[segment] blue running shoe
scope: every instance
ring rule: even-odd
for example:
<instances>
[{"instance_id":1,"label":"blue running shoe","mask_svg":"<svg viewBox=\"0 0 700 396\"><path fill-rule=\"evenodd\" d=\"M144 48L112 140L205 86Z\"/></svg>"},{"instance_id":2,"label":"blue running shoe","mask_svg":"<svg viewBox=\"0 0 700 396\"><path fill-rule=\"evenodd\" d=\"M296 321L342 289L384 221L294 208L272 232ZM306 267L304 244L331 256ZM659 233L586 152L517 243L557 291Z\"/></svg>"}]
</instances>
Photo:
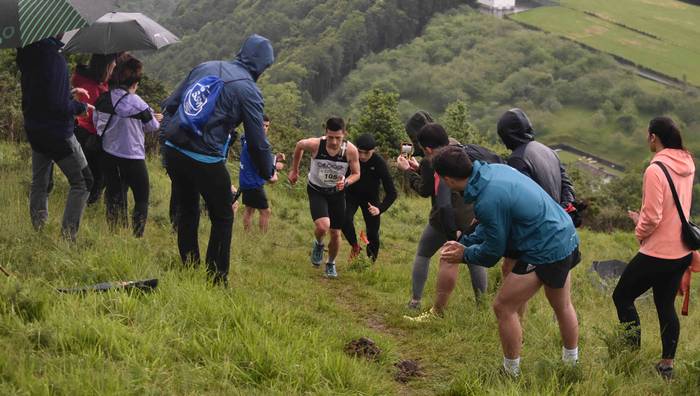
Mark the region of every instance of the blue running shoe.
<instances>
[{"instance_id":1,"label":"blue running shoe","mask_svg":"<svg viewBox=\"0 0 700 396\"><path fill-rule=\"evenodd\" d=\"M314 241L311 256L311 262L314 266L318 268L322 264L323 260L324 252L324 244L317 241Z\"/></svg>"},{"instance_id":2,"label":"blue running shoe","mask_svg":"<svg viewBox=\"0 0 700 396\"><path fill-rule=\"evenodd\" d=\"M336 267L334 263L327 263L325 273L326 277L331 278L337 278L338 276L336 269Z\"/></svg>"}]
</instances>

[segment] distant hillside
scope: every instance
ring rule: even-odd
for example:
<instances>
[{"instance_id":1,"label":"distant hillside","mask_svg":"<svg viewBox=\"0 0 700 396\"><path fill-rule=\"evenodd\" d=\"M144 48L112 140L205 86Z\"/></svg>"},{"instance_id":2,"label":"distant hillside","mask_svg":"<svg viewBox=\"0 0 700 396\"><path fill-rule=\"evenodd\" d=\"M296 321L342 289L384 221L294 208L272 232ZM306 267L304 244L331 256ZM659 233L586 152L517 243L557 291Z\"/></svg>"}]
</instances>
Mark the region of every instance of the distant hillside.
<instances>
[{"instance_id":1,"label":"distant hillside","mask_svg":"<svg viewBox=\"0 0 700 396\"><path fill-rule=\"evenodd\" d=\"M640 66L695 85L700 87L700 42L696 39L700 34L700 7L680 1L672 0L641 1L635 0L560 0L559 6L540 8L513 16L514 20L563 36L625 59Z\"/></svg>"},{"instance_id":2,"label":"distant hillside","mask_svg":"<svg viewBox=\"0 0 700 396\"><path fill-rule=\"evenodd\" d=\"M300 1L280 0L227 1L213 0L179 0L173 12L162 14L161 22L182 38L182 42L148 58L148 68L156 77L171 83L179 81L190 68L203 61L214 59L231 59L246 36L257 32L271 39L279 59L268 75L273 82L296 82L304 93L314 100L323 99L355 66L358 60L368 54L397 46L420 35L424 26L435 13L473 2L469 0L388 0L381 1L359 0L306 0ZM166 11L173 7L174 1L162 0ZM149 2L140 2L146 11L155 7ZM131 0L129 5L137 9L139 2Z\"/></svg>"},{"instance_id":3,"label":"distant hillside","mask_svg":"<svg viewBox=\"0 0 700 396\"><path fill-rule=\"evenodd\" d=\"M432 19L422 36L403 46L366 57L318 111L318 119L327 113L348 114L357 119L361 100L367 89L378 88L398 92L401 96L400 110L404 118L420 107L440 116L451 102L464 99L471 109L471 116L479 130L494 138L496 121L502 112L514 106L522 107L528 112L540 136L548 143L567 143L616 162L634 165L648 156L644 134L649 119L656 115L669 114L681 122L692 149L700 153L700 115L697 111L700 105L697 93L672 90L637 77L610 57L590 51L572 42L524 28L513 22L479 14L465 7Z\"/></svg>"}]
</instances>

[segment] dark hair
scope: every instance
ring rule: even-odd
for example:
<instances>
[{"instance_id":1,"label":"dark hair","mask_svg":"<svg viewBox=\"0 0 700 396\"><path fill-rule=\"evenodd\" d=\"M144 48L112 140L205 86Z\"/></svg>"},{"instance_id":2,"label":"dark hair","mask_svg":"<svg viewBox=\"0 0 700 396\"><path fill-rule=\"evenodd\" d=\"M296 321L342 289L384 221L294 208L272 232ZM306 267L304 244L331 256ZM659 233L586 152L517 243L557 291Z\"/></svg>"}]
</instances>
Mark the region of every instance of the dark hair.
<instances>
[{"instance_id":1,"label":"dark hair","mask_svg":"<svg viewBox=\"0 0 700 396\"><path fill-rule=\"evenodd\" d=\"M117 64L114 70L110 84L113 87L127 88L138 82L140 82L143 74L143 65L141 61L129 54L126 54L118 58Z\"/></svg>"},{"instance_id":2,"label":"dark hair","mask_svg":"<svg viewBox=\"0 0 700 396\"><path fill-rule=\"evenodd\" d=\"M440 124L434 123L428 123L421 128L417 136L418 143L424 148L436 149L445 146L449 145L449 138L446 131Z\"/></svg>"},{"instance_id":3,"label":"dark hair","mask_svg":"<svg viewBox=\"0 0 700 396\"><path fill-rule=\"evenodd\" d=\"M439 176L447 176L459 179L466 179L471 175L473 167L472 162L464 149L459 146L452 146L450 145L437 150L432 160L432 164L435 171Z\"/></svg>"},{"instance_id":4,"label":"dark hair","mask_svg":"<svg viewBox=\"0 0 700 396\"><path fill-rule=\"evenodd\" d=\"M264 114L263 117L263 121L265 122L269 122L271 121L267 114Z\"/></svg>"},{"instance_id":5,"label":"dark hair","mask_svg":"<svg viewBox=\"0 0 700 396\"><path fill-rule=\"evenodd\" d=\"M679 128L671 118L667 117L656 117L650 121L648 132L657 136L665 148L685 150Z\"/></svg>"},{"instance_id":6,"label":"dark hair","mask_svg":"<svg viewBox=\"0 0 700 396\"><path fill-rule=\"evenodd\" d=\"M345 129L345 123L343 119L339 117L331 117L326 121L325 126L326 129L333 132L344 131Z\"/></svg>"},{"instance_id":7,"label":"dark hair","mask_svg":"<svg viewBox=\"0 0 700 396\"><path fill-rule=\"evenodd\" d=\"M112 63L116 61L116 55L112 54L107 55L99 54L93 54L90 59L87 68L86 72L86 76L93 80L101 83L105 82L110 79L109 68Z\"/></svg>"}]
</instances>

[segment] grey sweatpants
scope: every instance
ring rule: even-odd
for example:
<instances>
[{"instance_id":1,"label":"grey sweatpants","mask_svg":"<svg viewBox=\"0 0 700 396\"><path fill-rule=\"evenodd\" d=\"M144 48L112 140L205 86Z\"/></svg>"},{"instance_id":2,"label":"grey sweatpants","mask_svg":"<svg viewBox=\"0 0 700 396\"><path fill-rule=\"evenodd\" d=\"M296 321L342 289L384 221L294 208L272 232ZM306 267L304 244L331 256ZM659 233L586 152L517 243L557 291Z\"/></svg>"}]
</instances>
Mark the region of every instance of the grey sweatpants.
<instances>
[{"instance_id":1,"label":"grey sweatpants","mask_svg":"<svg viewBox=\"0 0 700 396\"><path fill-rule=\"evenodd\" d=\"M413 265L412 280L412 291L414 300L421 300L424 288L428 276L431 257L447 242L445 235L432 226L428 224L425 228L420 239ZM481 294L485 293L487 289L487 275L486 268L476 265L468 264L472 285L476 298L479 298Z\"/></svg>"},{"instance_id":2,"label":"grey sweatpants","mask_svg":"<svg viewBox=\"0 0 700 396\"><path fill-rule=\"evenodd\" d=\"M67 141L72 150L71 154L56 163L66 177L70 186L63 215L62 229L63 237L75 241L92 182L92 176L81 148L75 137L71 136ZM37 229L41 228L48 221L48 198L50 178L54 161L48 156L33 149L32 154L32 178L30 194L30 215L33 227Z\"/></svg>"}]
</instances>

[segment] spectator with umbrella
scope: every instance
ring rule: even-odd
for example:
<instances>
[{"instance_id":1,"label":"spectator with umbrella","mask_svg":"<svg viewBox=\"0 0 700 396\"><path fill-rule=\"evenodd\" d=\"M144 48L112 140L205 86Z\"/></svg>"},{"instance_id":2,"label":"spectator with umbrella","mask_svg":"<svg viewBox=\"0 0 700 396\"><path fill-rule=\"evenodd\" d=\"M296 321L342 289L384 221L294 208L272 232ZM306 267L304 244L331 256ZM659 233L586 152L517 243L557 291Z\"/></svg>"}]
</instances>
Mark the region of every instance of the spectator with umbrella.
<instances>
[{"instance_id":1,"label":"spectator with umbrella","mask_svg":"<svg viewBox=\"0 0 700 396\"><path fill-rule=\"evenodd\" d=\"M77 100L79 96L87 96L87 92L81 89L70 89L67 63L60 51L63 44L60 40L63 32L84 26L93 21L96 13L101 7L110 6L110 2L100 1L77 1L54 2L46 0L29 1L7 1L0 3L0 25L2 32L0 47L18 47L16 62L21 73L22 107L26 134L32 149L32 179L30 195L30 216L35 229L41 229L48 220L48 189L53 162L57 164L66 177L70 186L62 222L62 236L70 241L75 241L92 182L92 176L81 148L74 135L75 116L86 114L89 106Z\"/></svg>"}]
</instances>

